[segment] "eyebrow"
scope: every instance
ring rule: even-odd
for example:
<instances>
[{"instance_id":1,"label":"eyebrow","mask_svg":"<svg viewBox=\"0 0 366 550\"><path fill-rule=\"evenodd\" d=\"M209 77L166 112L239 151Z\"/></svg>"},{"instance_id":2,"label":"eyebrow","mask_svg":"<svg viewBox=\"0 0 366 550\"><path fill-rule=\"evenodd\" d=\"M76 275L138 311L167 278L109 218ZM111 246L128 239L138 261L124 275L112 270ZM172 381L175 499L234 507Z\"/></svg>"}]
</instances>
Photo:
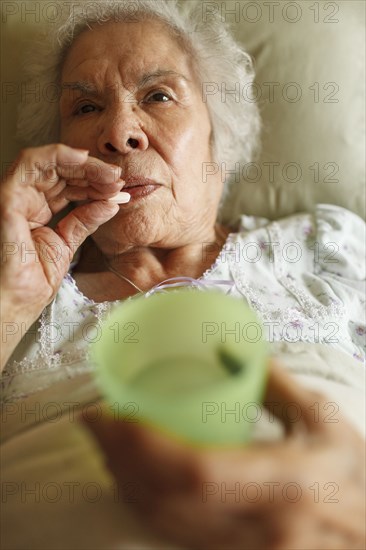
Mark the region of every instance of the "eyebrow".
<instances>
[{"instance_id":1,"label":"eyebrow","mask_svg":"<svg viewBox=\"0 0 366 550\"><path fill-rule=\"evenodd\" d=\"M159 70L159 69L155 71L154 72L143 75L138 84L139 87L143 87L146 84L151 80L153 80L166 76L174 76L182 79L186 81L187 82L191 82L189 79L182 74L172 70Z\"/></svg>"},{"instance_id":2,"label":"eyebrow","mask_svg":"<svg viewBox=\"0 0 366 550\"><path fill-rule=\"evenodd\" d=\"M86 94L91 95L98 95L98 88L94 85L89 82L85 81L75 81L73 82L67 82L62 84L61 87L62 91L67 89L72 90L79 91Z\"/></svg>"},{"instance_id":3,"label":"eyebrow","mask_svg":"<svg viewBox=\"0 0 366 550\"><path fill-rule=\"evenodd\" d=\"M187 82L192 82L182 74L172 70L159 70L159 69L153 72L144 74L140 79L137 85L139 89L144 86L150 82L159 78L167 76L174 76L184 80ZM92 96L96 96L100 94L98 87L91 83L87 81L75 81L73 82L67 82L62 84L61 88L63 90L67 89L77 91Z\"/></svg>"}]
</instances>

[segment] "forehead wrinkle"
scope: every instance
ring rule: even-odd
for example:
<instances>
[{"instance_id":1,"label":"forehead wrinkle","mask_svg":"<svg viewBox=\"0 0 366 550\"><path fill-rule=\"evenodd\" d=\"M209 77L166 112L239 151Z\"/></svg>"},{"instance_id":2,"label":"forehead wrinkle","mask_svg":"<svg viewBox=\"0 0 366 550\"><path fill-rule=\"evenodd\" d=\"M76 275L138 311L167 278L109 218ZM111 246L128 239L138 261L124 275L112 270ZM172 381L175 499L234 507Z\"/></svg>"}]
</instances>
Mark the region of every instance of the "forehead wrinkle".
<instances>
[{"instance_id":1,"label":"forehead wrinkle","mask_svg":"<svg viewBox=\"0 0 366 550\"><path fill-rule=\"evenodd\" d=\"M78 81L66 82L62 84L62 91L67 90L75 91L84 94L91 96L97 96L101 94L100 88L92 82L84 80ZM138 81L138 87L141 88L153 81L166 76L173 76L183 80L187 82L192 82L186 76L173 70L158 69L153 72L143 74L141 78ZM113 86L109 85L105 88L113 88Z\"/></svg>"},{"instance_id":2,"label":"forehead wrinkle","mask_svg":"<svg viewBox=\"0 0 366 550\"><path fill-rule=\"evenodd\" d=\"M118 22L110 21L101 26L92 24L89 29L81 33L71 46L69 53L73 58L75 54L78 62L75 66L68 64L68 54L66 58L66 63L69 67L69 71L79 80L77 72L73 72L81 65L95 60L100 67L100 62L107 65L114 64L115 68L122 62L127 72L126 76L136 76L135 81L136 85L139 75L135 70L142 58L143 62L149 60L154 62L155 67L147 66L151 63L146 64L144 68L146 73L156 69L160 73L156 60L164 60L165 67L169 66L172 60L176 61L177 57L187 58L187 53L180 43L162 21L153 20L151 21L127 22ZM153 43L151 51L146 53L144 46L148 34ZM151 28L157 26L159 32L154 32L151 38ZM173 68L181 72L182 67L175 67L173 62ZM156 76L163 76L169 73L164 71ZM185 72L190 76L190 66ZM144 65L140 66L141 73ZM144 59L147 54L148 60ZM90 75L85 74L86 78Z\"/></svg>"}]
</instances>

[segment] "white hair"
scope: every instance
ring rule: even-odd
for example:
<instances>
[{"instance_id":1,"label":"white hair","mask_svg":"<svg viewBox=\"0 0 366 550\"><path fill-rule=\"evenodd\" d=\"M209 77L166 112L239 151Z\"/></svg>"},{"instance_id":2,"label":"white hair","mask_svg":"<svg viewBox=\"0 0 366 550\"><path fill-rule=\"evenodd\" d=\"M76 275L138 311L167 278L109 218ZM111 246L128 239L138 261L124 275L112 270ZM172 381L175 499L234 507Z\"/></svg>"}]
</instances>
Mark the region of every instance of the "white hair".
<instances>
[{"instance_id":1,"label":"white hair","mask_svg":"<svg viewBox=\"0 0 366 550\"><path fill-rule=\"evenodd\" d=\"M155 19L162 21L174 35L183 49L189 52L193 59L197 77L202 89L202 100L206 101L212 127L212 153L214 161L227 167L228 172L238 161L247 163L253 160L259 148L260 117L256 103L249 100L254 74L251 58L233 38L228 28L217 13L204 14L202 1L156 0L80 0L68 3L59 0L62 13L57 22L53 22L38 42L34 44L25 68L30 85L37 86L42 92L43 100L22 102L19 109L18 134L26 146L35 146L59 141L59 115L60 77L63 63L68 50L77 36L92 25L115 21L136 21ZM228 93L245 89L247 93Z\"/></svg>"}]
</instances>

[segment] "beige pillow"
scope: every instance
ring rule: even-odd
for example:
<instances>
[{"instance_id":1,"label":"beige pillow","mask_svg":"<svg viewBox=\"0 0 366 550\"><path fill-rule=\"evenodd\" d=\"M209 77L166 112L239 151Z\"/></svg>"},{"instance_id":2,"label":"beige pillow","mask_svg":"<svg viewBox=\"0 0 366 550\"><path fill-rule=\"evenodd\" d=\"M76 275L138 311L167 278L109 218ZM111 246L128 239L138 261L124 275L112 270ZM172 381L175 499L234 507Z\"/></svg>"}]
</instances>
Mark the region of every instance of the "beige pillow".
<instances>
[{"instance_id":1,"label":"beige pillow","mask_svg":"<svg viewBox=\"0 0 366 550\"><path fill-rule=\"evenodd\" d=\"M242 212L276 219L295 212L308 210L316 203L331 203L345 207L365 217L365 19L365 3L352 0L332 2L321 1L311 2L306 0L294 2L216 2L223 5L222 15L232 22L235 34L245 45L255 61L257 75L255 92L258 96L263 122L262 153L258 161L251 166L241 165L240 183L234 184L223 211L224 220L231 220ZM227 14L230 8L235 14Z\"/></svg>"},{"instance_id":2,"label":"beige pillow","mask_svg":"<svg viewBox=\"0 0 366 550\"><path fill-rule=\"evenodd\" d=\"M1 174L5 172L7 167L15 158L23 145L20 141L16 139L17 107L21 101L29 101L33 92L23 80L22 65L27 46L32 37L39 33L41 26L44 21L40 9L40 2L29 1L23 2L17 1L1 3L1 80L2 84L0 133L1 137Z\"/></svg>"},{"instance_id":3,"label":"beige pillow","mask_svg":"<svg viewBox=\"0 0 366 550\"><path fill-rule=\"evenodd\" d=\"M341 205L365 217L364 136L364 61L365 44L364 21L365 3L357 0L344 0L335 2L298 0L297 2L268 2L230 1L202 2L202 16L209 17L209 9L219 10L223 18L233 23L234 32L254 57L257 71L256 88L263 120L263 148L261 157L251 165L238 164L235 168L240 176L240 182L234 184L222 211L224 221L233 221L241 212L275 219L294 212L308 210L316 203L325 202ZM29 39L39 32L47 16L52 17L52 3L29 1L2 2L2 103L1 136L2 171L15 157L22 145L15 139L17 103L32 93L22 81L20 66ZM238 91L242 99L251 100L247 90L243 89Z\"/></svg>"}]
</instances>

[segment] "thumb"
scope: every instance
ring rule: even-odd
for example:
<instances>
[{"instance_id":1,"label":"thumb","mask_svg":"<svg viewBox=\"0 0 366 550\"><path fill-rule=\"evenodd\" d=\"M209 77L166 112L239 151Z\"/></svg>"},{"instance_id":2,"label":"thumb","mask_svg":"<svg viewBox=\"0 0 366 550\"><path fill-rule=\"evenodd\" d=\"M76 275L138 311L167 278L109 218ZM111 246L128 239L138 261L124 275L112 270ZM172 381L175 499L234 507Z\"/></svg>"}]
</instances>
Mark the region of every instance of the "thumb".
<instances>
[{"instance_id":1,"label":"thumb","mask_svg":"<svg viewBox=\"0 0 366 550\"><path fill-rule=\"evenodd\" d=\"M87 237L95 232L100 226L108 221L118 213L119 209L119 205L115 203L107 201L93 201L77 207L60 221L54 230L58 234L70 251L70 261L77 248L84 242Z\"/></svg>"},{"instance_id":2,"label":"thumb","mask_svg":"<svg viewBox=\"0 0 366 550\"><path fill-rule=\"evenodd\" d=\"M273 357L270 361L270 366L267 386L263 404L270 411L280 420L282 421L287 433L302 435L308 432L316 431L319 427L315 419L314 407L317 406L318 411L322 404L326 402L325 397L321 394L310 390L298 383L294 377L286 372L284 367L279 364Z\"/></svg>"}]
</instances>

